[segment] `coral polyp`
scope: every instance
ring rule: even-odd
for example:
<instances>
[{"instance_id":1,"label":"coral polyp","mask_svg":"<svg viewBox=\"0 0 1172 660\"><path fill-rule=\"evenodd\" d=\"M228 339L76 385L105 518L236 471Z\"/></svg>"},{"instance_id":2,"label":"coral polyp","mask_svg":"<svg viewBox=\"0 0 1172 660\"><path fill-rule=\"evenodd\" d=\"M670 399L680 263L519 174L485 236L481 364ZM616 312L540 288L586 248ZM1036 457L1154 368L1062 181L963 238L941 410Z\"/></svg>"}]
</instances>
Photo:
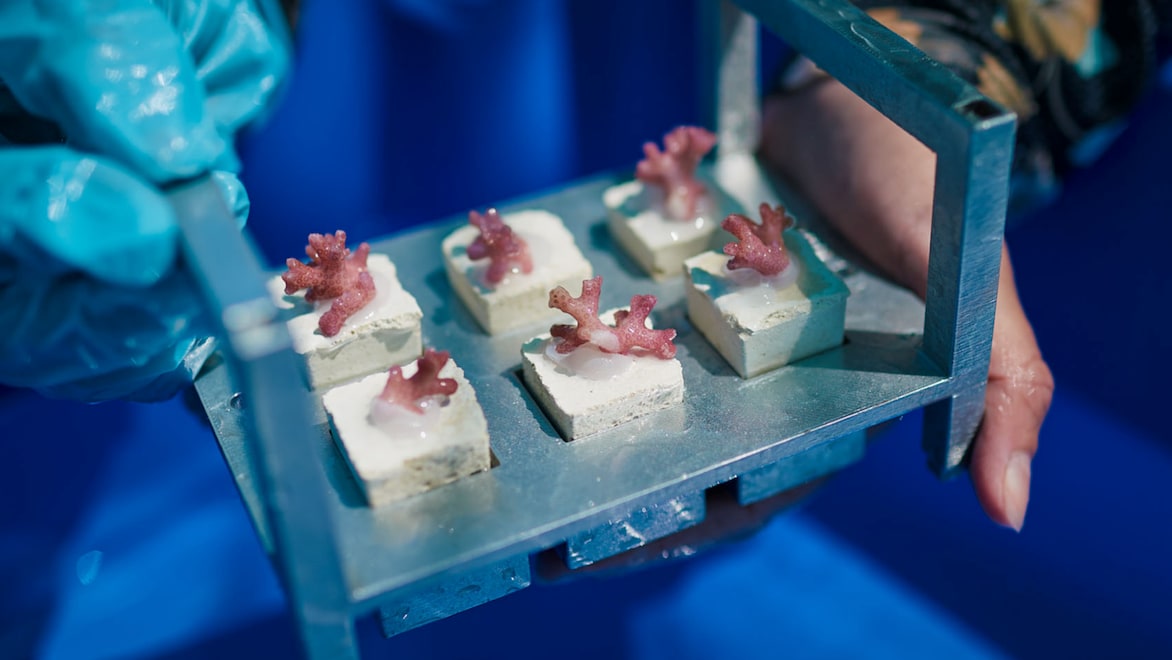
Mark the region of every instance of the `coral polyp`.
<instances>
[{"instance_id":1,"label":"coral polyp","mask_svg":"<svg viewBox=\"0 0 1172 660\"><path fill-rule=\"evenodd\" d=\"M562 310L574 318L576 325L558 324L551 327L551 336L562 340L555 349L559 353L568 353L582 345L592 344L605 353L630 354L648 354L663 359L670 359L675 356L676 348L673 342L677 332L673 329L654 330L646 327L646 320L658 299L653 295L636 295L631 298L629 310L621 310L615 313L615 326L608 325L599 318L598 311L602 280L600 275L583 282L581 296L575 298L563 287L559 286L550 292L549 307Z\"/></svg>"},{"instance_id":2,"label":"coral polyp","mask_svg":"<svg viewBox=\"0 0 1172 660\"><path fill-rule=\"evenodd\" d=\"M726 266L731 270L749 268L767 276L778 275L790 265L790 259L782 238L783 231L794 225L793 218L788 215L784 206L778 205L775 209L763 202L758 209L762 219L761 224L756 224L744 215L736 214L729 215L722 223L722 227L738 239L739 243L727 242L722 251L731 257Z\"/></svg>"},{"instance_id":3,"label":"coral polyp","mask_svg":"<svg viewBox=\"0 0 1172 660\"><path fill-rule=\"evenodd\" d=\"M438 351L428 348L417 362L417 372L408 378L404 377L402 367L397 365L389 368L387 381L382 391L377 398L383 401L420 414L424 412L420 402L431 396L451 396L457 390L457 380L450 378L439 378L438 374L450 357L449 351Z\"/></svg>"},{"instance_id":4,"label":"coral polyp","mask_svg":"<svg viewBox=\"0 0 1172 660\"><path fill-rule=\"evenodd\" d=\"M664 193L664 210L677 220L687 220L696 216L701 198L707 193L706 187L696 178L695 173L701 159L712 149L716 142L716 134L699 127L681 126L668 133L664 139L664 149L660 150L653 142L644 144L644 159L637 164L636 178L648 185L658 186Z\"/></svg>"},{"instance_id":5,"label":"coral polyp","mask_svg":"<svg viewBox=\"0 0 1172 660\"><path fill-rule=\"evenodd\" d=\"M332 300L329 310L319 318L319 328L324 336L331 337L337 335L347 319L375 298L376 291L374 281L367 269L367 259L371 247L363 241L353 253L346 246L346 232L339 230L332 234L309 234L306 252L311 261L307 264L290 257L286 262L288 270L282 275L287 296L306 288L306 302L322 302Z\"/></svg>"},{"instance_id":6,"label":"coral polyp","mask_svg":"<svg viewBox=\"0 0 1172 660\"><path fill-rule=\"evenodd\" d=\"M468 257L475 262L486 258L491 261L483 279L492 286L499 284L509 272L531 273L533 269L533 262L528 245L503 220L496 209L489 209L483 215L474 210L469 213L469 223L480 230L480 234L467 248Z\"/></svg>"}]
</instances>

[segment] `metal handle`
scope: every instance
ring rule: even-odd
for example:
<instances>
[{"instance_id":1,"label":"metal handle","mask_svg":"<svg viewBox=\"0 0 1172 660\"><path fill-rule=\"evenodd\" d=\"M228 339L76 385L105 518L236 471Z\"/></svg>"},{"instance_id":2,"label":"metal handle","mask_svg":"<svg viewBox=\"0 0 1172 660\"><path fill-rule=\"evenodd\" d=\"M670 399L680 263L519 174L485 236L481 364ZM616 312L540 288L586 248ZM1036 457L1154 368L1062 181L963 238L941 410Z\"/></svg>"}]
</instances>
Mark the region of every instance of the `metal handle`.
<instances>
[{"instance_id":1,"label":"metal handle","mask_svg":"<svg viewBox=\"0 0 1172 660\"><path fill-rule=\"evenodd\" d=\"M735 0L736 4L935 152L937 157L923 350L957 385L954 396L927 407L923 442L933 469L944 477L958 470L983 413L984 387L988 370L1016 117L984 96L979 91L844 0ZM756 38L755 32L747 33L745 19L730 15L727 0L722 8L723 62L744 61L747 47L736 42ZM750 60L751 72L721 65L718 93L746 95L746 81L756 82L756 60ZM721 135L727 131L743 142L751 134L747 123L737 118L734 105L719 99L715 113Z\"/></svg>"},{"instance_id":2,"label":"metal handle","mask_svg":"<svg viewBox=\"0 0 1172 660\"><path fill-rule=\"evenodd\" d=\"M334 540L334 527L325 498L326 481L318 459L320 439L309 415L311 406L298 355L292 350L290 336L264 286L266 275L256 254L239 230L215 182L206 178L172 191L169 196L179 218L184 259L217 323L222 352L243 395L249 434L257 443L263 503L274 545L274 554L294 613L299 620L303 642L310 657L340 657L357 655L349 614L349 600Z\"/></svg>"}]
</instances>

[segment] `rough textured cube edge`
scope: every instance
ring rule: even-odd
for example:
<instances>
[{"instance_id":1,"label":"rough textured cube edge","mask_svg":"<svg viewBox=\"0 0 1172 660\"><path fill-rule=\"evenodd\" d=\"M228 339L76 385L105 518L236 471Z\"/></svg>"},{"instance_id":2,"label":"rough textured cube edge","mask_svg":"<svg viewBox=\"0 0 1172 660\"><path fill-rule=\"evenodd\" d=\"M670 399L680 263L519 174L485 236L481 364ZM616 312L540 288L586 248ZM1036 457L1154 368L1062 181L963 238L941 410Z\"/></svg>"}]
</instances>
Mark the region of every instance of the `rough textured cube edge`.
<instances>
[{"instance_id":1,"label":"rough textured cube edge","mask_svg":"<svg viewBox=\"0 0 1172 660\"><path fill-rule=\"evenodd\" d=\"M793 319L753 331L747 330L725 316L709 293L698 288L693 279L692 268L699 262L718 261L706 254L696 256L685 263L684 270L687 277L686 296L688 315L693 324L742 378L750 378L842 344L844 332L846 303L849 292L846 286L816 255L812 247L798 232L786 231L785 240L791 255L803 270L798 286L814 281L821 285L814 298L809 300L810 308L801 321ZM728 257L718 254L722 263Z\"/></svg>"},{"instance_id":2,"label":"rough textured cube edge","mask_svg":"<svg viewBox=\"0 0 1172 660\"><path fill-rule=\"evenodd\" d=\"M372 374L361 380L333 388L323 395L323 404L327 412L332 436L338 449L371 507L383 506L490 468L491 452L486 419L471 385L455 362L450 360L440 372L441 377L457 379L458 387L442 414L450 417L442 423L454 424L466 434L459 438L423 439L421 443L434 443L433 448L457 449L454 461L450 453L437 457L434 452L416 452L411 459L411 465L401 464L394 469L385 470L378 474L363 474L343 435L356 427L355 419L339 420L337 415L352 407L338 403L341 397L361 397L368 401L381 390L386 378L384 373ZM442 476L438 478L425 478L424 468L430 464L439 465ZM415 364L404 366L404 376L414 374Z\"/></svg>"},{"instance_id":3,"label":"rough textured cube edge","mask_svg":"<svg viewBox=\"0 0 1172 660\"><path fill-rule=\"evenodd\" d=\"M557 373L544 357L546 337L538 337L522 346L522 378L527 388L565 440L572 441L612 429L644 416L682 404L684 395L684 384L681 366L678 359L664 360L650 356L639 357L637 363L618 379L596 382L609 393L607 398L581 411L572 411L569 401L563 401L553 390L563 389L566 382L559 379L571 377ZM660 375L658 382L645 379L640 368L655 367Z\"/></svg>"},{"instance_id":4,"label":"rough textured cube edge","mask_svg":"<svg viewBox=\"0 0 1172 660\"><path fill-rule=\"evenodd\" d=\"M473 241L478 233L475 227L466 225L452 232L442 242L443 259L449 283L465 307L489 335L498 335L526 328L535 329L562 318L562 312L548 307L548 291L562 285L576 295L580 290L581 282L594 276L592 266L579 249L560 217L545 210L525 210L503 215L503 220L523 237L534 234L542 238L543 252L534 255L535 272L518 280L516 284L498 291L484 292L467 276L467 267L473 263L456 253Z\"/></svg>"},{"instance_id":5,"label":"rough textured cube edge","mask_svg":"<svg viewBox=\"0 0 1172 660\"><path fill-rule=\"evenodd\" d=\"M672 243L670 249L655 250L631 227L630 218L624 215L617 206L605 201L613 191L642 182L634 181L620 184L604 191L604 203L607 208L608 228L622 250L637 263L643 271L657 281L662 281L678 276L683 262L688 258L709 249L713 249L732 237L721 229L720 222L730 213L744 213L739 204L709 178L702 177L715 199L718 211L704 232L689 240Z\"/></svg>"}]
</instances>

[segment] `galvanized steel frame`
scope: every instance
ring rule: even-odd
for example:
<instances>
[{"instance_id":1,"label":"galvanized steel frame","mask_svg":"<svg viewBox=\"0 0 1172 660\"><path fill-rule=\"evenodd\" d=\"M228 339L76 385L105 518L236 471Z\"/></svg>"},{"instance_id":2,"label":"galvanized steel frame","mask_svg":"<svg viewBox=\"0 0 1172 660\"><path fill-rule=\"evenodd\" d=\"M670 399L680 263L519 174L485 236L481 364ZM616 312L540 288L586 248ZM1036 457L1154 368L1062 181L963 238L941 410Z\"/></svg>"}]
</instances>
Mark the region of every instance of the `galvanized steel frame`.
<instances>
[{"instance_id":1,"label":"galvanized steel frame","mask_svg":"<svg viewBox=\"0 0 1172 660\"><path fill-rule=\"evenodd\" d=\"M736 4L936 153L937 160L923 350L954 381L962 385L955 395L927 408L923 443L933 470L945 477L959 469L984 411L984 386L988 370L1016 117L847 2L831 0L736 0ZM717 116L721 132L746 133L756 128L743 118L743 112L725 96L718 101ZM722 2L724 17L725 32L748 42L748 16L729 14L728 2ZM721 84L741 92L736 101L742 101L757 82L744 80L743 69L723 71L722 80L742 76L741 85ZM747 46L733 39L726 41L729 59L742 60ZM744 137L735 144L756 144Z\"/></svg>"},{"instance_id":2,"label":"galvanized steel frame","mask_svg":"<svg viewBox=\"0 0 1172 660\"><path fill-rule=\"evenodd\" d=\"M256 255L238 241L226 209L208 182L173 195L182 223L187 258L222 327L222 364L211 364L196 384L261 538L283 578L309 657L355 657L351 617L400 600L407 588L429 589L463 566L476 571L545 548L645 507L692 495L739 474L781 474L770 468L802 455L835 465L859 452L856 434L843 444L843 456L808 452L835 449L835 438L855 433L916 407L926 406L924 441L932 467L943 476L957 470L981 417L990 346L1015 118L843 0L737 0L736 5L713 0L702 3L711 65L705 72L711 124L717 127L723 147L715 166L744 164L757 136L757 19L935 151L937 168L928 293L921 342L906 331L919 319L906 294L846 265L841 268L859 299L849 320L851 344L744 384L696 385L712 402L699 402L685 412L699 421L677 435L715 433L703 420L740 399L767 411L781 392L801 390L802 411L791 428L772 418L755 435L777 434L754 442L752 427L709 462L663 478L631 467L618 477L645 484L622 496L621 483L608 484L609 500L562 507L541 525L515 511L463 511L494 475L483 475L420 497L397 513L354 512L345 506L338 461L324 432L319 402L290 384L299 382L299 368L284 327L267 300ZM375 245L407 260L437 243L448 223ZM574 213L616 179L601 176L544 199ZM395 564L396 559L413 557L407 549L389 550L397 529L451 555L433 563ZM491 353L492 346L449 321L425 327L430 339L461 339ZM468 543L455 549L403 524L431 519ZM727 184L758 200L776 196L753 168L755 182L739 177ZM482 397L489 412L518 404L512 393L489 389ZM844 403L828 400L845 382L864 383L868 392ZM590 470L606 465L597 451L575 448L572 455ZM699 342L691 350L692 369L713 368ZM486 527L509 522L511 514L524 519L502 537ZM630 283L619 262L606 261L605 270ZM580 222L575 231L580 243L597 238ZM509 445L507 460L524 462L524 449ZM671 452L647 458L661 472ZM654 290L667 300L681 293L669 285ZM640 431L657 442L663 433L649 427ZM376 564L377 572L368 573L355 562ZM357 529L371 538L347 540ZM586 493L587 482L566 476ZM829 410L840 411L834 419L819 418ZM504 493L497 502L514 507ZM508 363L494 358L485 368Z\"/></svg>"}]
</instances>

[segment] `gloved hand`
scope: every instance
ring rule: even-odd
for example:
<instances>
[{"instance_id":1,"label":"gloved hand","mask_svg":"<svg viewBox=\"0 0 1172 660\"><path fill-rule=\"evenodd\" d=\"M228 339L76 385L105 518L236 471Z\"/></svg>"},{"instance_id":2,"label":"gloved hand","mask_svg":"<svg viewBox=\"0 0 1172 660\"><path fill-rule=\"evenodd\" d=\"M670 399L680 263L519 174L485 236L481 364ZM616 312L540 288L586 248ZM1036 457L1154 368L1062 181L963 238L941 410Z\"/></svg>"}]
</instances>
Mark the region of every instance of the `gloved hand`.
<instances>
[{"instance_id":1,"label":"gloved hand","mask_svg":"<svg viewBox=\"0 0 1172 660\"><path fill-rule=\"evenodd\" d=\"M168 397L189 380L206 355L208 329L188 275L178 268L176 219L161 189L166 184L212 172L243 226L249 201L234 173L239 166L231 143L237 130L264 109L286 71L289 47L281 16L264 16L251 0L0 0L0 382L35 388L51 396L92 401L119 398L150 400Z\"/></svg>"}]
</instances>

